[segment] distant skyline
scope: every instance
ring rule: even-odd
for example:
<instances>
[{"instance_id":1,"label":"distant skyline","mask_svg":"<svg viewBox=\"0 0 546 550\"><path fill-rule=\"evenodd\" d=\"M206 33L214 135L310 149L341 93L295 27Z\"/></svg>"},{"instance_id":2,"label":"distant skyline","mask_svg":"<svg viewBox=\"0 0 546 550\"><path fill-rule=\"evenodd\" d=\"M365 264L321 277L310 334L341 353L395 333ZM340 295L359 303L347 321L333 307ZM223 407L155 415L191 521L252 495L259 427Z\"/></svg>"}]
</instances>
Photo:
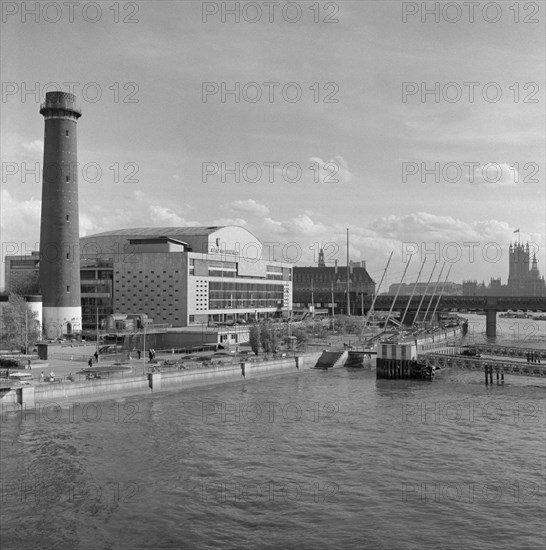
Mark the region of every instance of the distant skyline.
<instances>
[{"instance_id":1,"label":"distant skyline","mask_svg":"<svg viewBox=\"0 0 546 550\"><path fill-rule=\"evenodd\" d=\"M399 281L408 253L416 252L405 281L415 281L423 254L436 250L440 258L454 261L449 281L475 280L488 282L493 277L508 281L508 243L517 241L534 243L541 275L546 275L545 108L545 11L542 3L534 24L523 12L517 24L506 2L498 22L486 21L480 8L471 24L465 12L458 23L445 21L457 13L441 13L439 22L403 11L404 2L300 2L301 20L290 23L278 12L253 24L244 20L254 17L250 5L237 24L229 14L222 23L221 2L156 1L152 2L103 2L98 22L90 7L84 16L77 5L71 17L62 2L59 22L53 7L36 22L29 14L3 12L0 46L2 54L1 153L2 169L0 219L2 258L8 252L38 249L44 121L38 110L50 82L75 93L83 114L78 124L80 232L82 236L118 228L175 225L242 225L265 242L277 243L275 258L289 260L301 249L298 265L316 265L318 249L325 246L327 258L345 265L346 227L350 228L351 260L366 260L369 273L378 284L391 250L395 251L389 275L381 290ZM238 164L240 181L231 173ZM302 173L298 182L294 172L298 166ZM222 183L222 162L228 171ZM2 262L0 288L5 282Z\"/></svg>"}]
</instances>

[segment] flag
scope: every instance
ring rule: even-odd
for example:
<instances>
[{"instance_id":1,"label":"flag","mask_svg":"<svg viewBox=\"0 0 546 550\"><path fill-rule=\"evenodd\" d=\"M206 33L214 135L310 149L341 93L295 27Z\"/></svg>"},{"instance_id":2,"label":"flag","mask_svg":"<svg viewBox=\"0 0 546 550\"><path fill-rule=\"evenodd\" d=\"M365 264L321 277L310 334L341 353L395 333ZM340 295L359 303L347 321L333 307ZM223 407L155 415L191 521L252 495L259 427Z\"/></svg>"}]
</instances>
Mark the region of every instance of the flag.
<instances>
[{"instance_id":1,"label":"flag","mask_svg":"<svg viewBox=\"0 0 546 550\"><path fill-rule=\"evenodd\" d=\"M517 228L514 232L513 230L513 233L519 233L520 231L519 227L518 230Z\"/></svg>"}]
</instances>

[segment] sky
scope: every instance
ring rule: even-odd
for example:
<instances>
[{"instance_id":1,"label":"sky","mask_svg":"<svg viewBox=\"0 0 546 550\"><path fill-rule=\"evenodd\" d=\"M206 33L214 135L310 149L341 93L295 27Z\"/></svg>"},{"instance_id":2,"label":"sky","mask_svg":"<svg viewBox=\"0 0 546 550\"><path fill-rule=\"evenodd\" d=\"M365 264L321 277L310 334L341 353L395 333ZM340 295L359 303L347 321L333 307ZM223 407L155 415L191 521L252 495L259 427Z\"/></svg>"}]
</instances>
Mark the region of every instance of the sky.
<instances>
[{"instance_id":1,"label":"sky","mask_svg":"<svg viewBox=\"0 0 546 550\"><path fill-rule=\"evenodd\" d=\"M78 123L80 235L87 235L123 227L242 225L267 244L275 259L314 266L321 246L328 262L345 265L347 227L351 261L365 260L370 275L379 283L391 251L394 255L382 288L400 280L410 256L405 282L414 281L424 258L428 258L421 280L427 277L434 261L445 262L452 281L501 279L507 283L509 241L531 242L542 276L545 272L545 3L480 2L472 15L464 2L339 1L335 2L205 2L157 0L133 2L3 2L1 30L1 254L33 251L39 242L44 121L38 110L47 90L73 91L83 114Z\"/></svg>"}]
</instances>

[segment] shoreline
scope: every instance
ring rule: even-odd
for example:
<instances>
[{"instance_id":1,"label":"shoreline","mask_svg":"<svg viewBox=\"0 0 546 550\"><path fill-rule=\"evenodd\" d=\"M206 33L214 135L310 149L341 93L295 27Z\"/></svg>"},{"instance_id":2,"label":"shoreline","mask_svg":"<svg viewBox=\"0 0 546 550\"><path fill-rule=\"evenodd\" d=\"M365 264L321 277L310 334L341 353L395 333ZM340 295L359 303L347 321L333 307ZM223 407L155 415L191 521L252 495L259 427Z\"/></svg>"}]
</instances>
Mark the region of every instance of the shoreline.
<instances>
[{"instance_id":1,"label":"shoreline","mask_svg":"<svg viewBox=\"0 0 546 550\"><path fill-rule=\"evenodd\" d=\"M206 387L227 383L244 382L248 380L296 373L312 369L322 354L322 351L288 358L260 363L243 362L238 364L215 366L179 371L150 373L142 375L112 379L32 386L23 386L11 389L2 395L1 404L1 418L18 417L16 413L35 414L42 408L55 406L60 407L92 402L104 402L114 399L125 399L133 397L148 396L170 392L179 392L186 389Z\"/></svg>"}]
</instances>

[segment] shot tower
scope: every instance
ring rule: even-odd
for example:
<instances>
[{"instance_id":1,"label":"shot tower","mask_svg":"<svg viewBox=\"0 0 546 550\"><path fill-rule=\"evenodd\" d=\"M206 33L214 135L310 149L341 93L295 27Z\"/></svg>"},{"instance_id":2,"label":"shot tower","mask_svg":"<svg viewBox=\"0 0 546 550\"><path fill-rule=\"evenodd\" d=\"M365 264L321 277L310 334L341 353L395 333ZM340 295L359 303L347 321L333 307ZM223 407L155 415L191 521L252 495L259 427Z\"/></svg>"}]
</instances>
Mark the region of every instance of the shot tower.
<instances>
[{"instance_id":1,"label":"shot tower","mask_svg":"<svg viewBox=\"0 0 546 550\"><path fill-rule=\"evenodd\" d=\"M81 114L73 94L57 91L46 93L45 101L40 107L40 112L45 118L40 246L39 279L43 301L43 326L46 337L53 338L81 332L82 320L80 281L79 225L77 171L77 121Z\"/></svg>"}]
</instances>

